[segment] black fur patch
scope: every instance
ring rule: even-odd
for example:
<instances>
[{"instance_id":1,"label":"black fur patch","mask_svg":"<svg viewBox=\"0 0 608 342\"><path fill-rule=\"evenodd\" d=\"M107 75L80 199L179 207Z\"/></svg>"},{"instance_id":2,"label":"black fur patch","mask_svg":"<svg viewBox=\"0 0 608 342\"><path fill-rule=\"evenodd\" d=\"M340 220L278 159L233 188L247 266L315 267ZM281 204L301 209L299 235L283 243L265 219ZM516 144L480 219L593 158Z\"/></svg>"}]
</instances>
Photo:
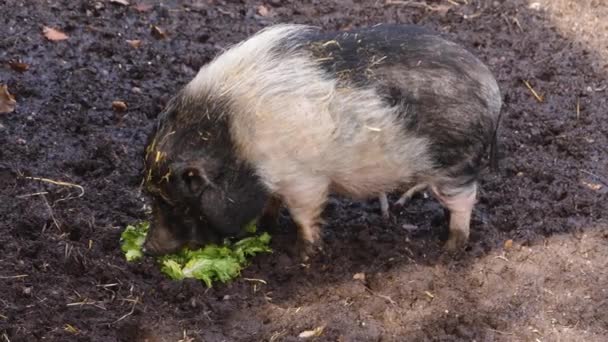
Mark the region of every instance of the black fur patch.
<instances>
[{"instance_id":1,"label":"black fur patch","mask_svg":"<svg viewBox=\"0 0 608 342\"><path fill-rule=\"evenodd\" d=\"M223 98L201 95L195 99L179 93L168 105L160 117L157 129L153 132L146 148L144 180L146 192L156 201L165 203L154 215L171 215L171 221L164 220L176 236L184 236L183 230L190 232L189 238L195 240L204 240L213 235L226 236L236 235L241 229L261 212L267 197L266 192L252 168L236 157L234 144L230 134L230 102ZM183 175L178 174L181 169L199 169L206 183L198 193L192 193L184 185Z\"/></svg>"},{"instance_id":2,"label":"black fur patch","mask_svg":"<svg viewBox=\"0 0 608 342\"><path fill-rule=\"evenodd\" d=\"M487 74L480 61L465 49L440 37L436 34L419 26L407 25L378 25L373 27L341 32L310 31L284 44L285 46L296 45L310 53L323 69L338 80L341 87L373 87L389 106L398 107L398 116L405 130L412 134L428 137L431 142L431 153L437 168L448 169L450 174L468 179L475 179L484 155L495 131L495 113L489 113L491 99L487 99L479 79ZM449 85L449 89L434 86L442 79Z\"/></svg>"}]
</instances>

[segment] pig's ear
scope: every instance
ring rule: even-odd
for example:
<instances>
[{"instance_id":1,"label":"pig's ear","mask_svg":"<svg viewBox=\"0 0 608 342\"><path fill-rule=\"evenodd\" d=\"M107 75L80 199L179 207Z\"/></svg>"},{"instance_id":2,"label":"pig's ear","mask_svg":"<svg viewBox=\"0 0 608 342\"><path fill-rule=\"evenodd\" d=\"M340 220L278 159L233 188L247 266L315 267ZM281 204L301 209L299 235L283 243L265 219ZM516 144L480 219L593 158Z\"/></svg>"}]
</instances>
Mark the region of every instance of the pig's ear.
<instances>
[{"instance_id":1,"label":"pig's ear","mask_svg":"<svg viewBox=\"0 0 608 342\"><path fill-rule=\"evenodd\" d=\"M198 195L208 184L206 176L204 175L204 171L197 167L193 166L185 166L178 169L178 173L179 181L185 191L192 195Z\"/></svg>"}]
</instances>

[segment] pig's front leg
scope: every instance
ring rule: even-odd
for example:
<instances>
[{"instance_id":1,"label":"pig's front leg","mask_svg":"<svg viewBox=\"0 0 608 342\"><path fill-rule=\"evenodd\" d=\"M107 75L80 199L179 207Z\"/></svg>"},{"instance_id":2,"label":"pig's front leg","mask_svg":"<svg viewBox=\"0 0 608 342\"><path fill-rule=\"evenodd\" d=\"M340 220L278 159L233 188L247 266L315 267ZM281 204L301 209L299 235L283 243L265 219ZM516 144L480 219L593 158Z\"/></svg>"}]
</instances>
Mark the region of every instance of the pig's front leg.
<instances>
[{"instance_id":1,"label":"pig's front leg","mask_svg":"<svg viewBox=\"0 0 608 342\"><path fill-rule=\"evenodd\" d=\"M266 203L261 216L259 220L259 224L265 228L270 230L275 229L278 222L278 218L282 202L278 196L270 196Z\"/></svg>"},{"instance_id":2,"label":"pig's front leg","mask_svg":"<svg viewBox=\"0 0 608 342\"><path fill-rule=\"evenodd\" d=\"M434 186L431 188L440 201L450 212L449 231L449 238L445 245L446 249L451 252L455 252L463 249L468 241L470 229L470 223L472 211L476 202L477 186L476 181L467 186L458 188L442 187L438 188Z\"/></svg>"},{"instance_id":3,"label":"pig's front leg","mask_svg":"<svg viewBox=\"0 0 608 342\"><path fill-rule=\"evenodd\" d=\"M321 249L321 214L328 195L329 181L324 178L316 177L312 178L298 177L297 180L282 182L279 188L279 192L288 208L290 213L298 228L298 236L297 247L301 257L305 262L313 255L316 249Z\"/></svg>"},{"instance_id":4,"label":"pig's front leg","mask_svg":"<svg viewBox=\"0 0 608 342\"><path fill-rule=\"evenodd\" d=\"M382 217L383 219L388 221L390 218L389 206L388 199L386 193L383 193L379 195L379 199L381 210Z\"/></svg>"},{"instance_id":5,"label":"pig's front leg","mask_svg":"<svg viewBox=\"0 0 608 342\"><path fill-rule=\"evenodd\" d=\"M418 192L425 189L428 185L424 183L421 183L414 186L405 192L399 199L395 204L395 205L400 206L404 206L406 202L407 202Z\"/></svg>"}]
</instances>

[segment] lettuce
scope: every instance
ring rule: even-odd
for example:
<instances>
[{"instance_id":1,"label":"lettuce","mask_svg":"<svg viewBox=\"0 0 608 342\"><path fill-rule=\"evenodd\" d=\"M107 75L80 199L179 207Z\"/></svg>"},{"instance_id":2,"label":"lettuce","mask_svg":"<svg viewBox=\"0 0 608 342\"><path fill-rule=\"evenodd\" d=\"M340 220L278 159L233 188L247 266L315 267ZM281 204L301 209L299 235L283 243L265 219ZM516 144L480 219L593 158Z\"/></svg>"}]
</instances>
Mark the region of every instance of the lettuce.
<instances>
[{"instance_id":1,"label":"lettuce","mask_svg":"<svg viewBox=\"0 0 608 342\"><path fill-rule=\"evenodd\" d=\"M219 281L225 283L239 276L242 269L248 265L248 259L260 253L272 253L269 244L272 237L266 232L259 235L248 237L233 243L229 239L220 245L211 244L196 250L183 249L177 253L163 256L157 258L162 273L175 280L181 280L187 278L194 278L202 281L210 288L214 282ZM129 262L139 259L143 254L141 250L149 227L148 222L142 222L135 225L128 225L121 235L121 248ZM257 229L254 221L245 228L246 232L254 233Z\"/></svg>"}]
</instances>

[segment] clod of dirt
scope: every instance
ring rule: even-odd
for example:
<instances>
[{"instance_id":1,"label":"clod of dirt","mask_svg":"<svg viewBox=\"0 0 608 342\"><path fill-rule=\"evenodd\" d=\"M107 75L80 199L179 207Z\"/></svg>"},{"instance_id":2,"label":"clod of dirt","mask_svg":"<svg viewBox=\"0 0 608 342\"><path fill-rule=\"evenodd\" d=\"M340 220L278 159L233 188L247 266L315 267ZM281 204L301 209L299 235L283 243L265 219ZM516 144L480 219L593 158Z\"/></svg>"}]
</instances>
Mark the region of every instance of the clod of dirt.
<instances>
[{"instance_id":1,"label":"clod of dirt","mask_svg":"<svg viewBox=\"0 0 608 342\"><path fill-rule=\"evenodd\" d=\"M0 113L9 113L13 112L16 106L16 101L14 97L9 93L8 88L6 85L0 85Z\"/></svg>"},{"instance_id":2,"label":"clod of dirt","mask_svg":"<svg viewBox=\"0 0 608 342\"><path fill-rule=\"evenodd\" d=\"M25 63L18 61L9 61L8 64L14 71L20 72L24 72L28 70L29 69L29 65Z\"/></svg>"},{"instance_id":3,"label":"clod of dirt","mask_svg":"<svg viewBox=\"0 0 608 342\"><path fill-rule=\"evenodd\" d=\"M128 107L127 106L125 102L121 101L113 101L112 104L112 109L116 112L121 113L126 111Z\"/></svg>"},{"instance_id":4,"label":"clod of dirt","mask_svg":"<svg viewBox=\"0 0 608 342\"><path fill-rule=\"evenodd\" d=\"M140 47L142 43L141 40L126 40L126 41L130 46L134 48L138 48Z\"/></svg>"},{"instance_id":5,"label":"clod of dirt","mask_svg":"<svg viewBox=\"0 0 608 342\"><path fill-rule=\"evenodd\" d=\"M151 30L152 35L156 38L159 39L163 39L167 38L167 35L165 30L155 25L152 25Z\"/></svg>"},{"instance_id":6,"label":"clod of dirt","mask_svg":"<svg viewBox=\"0 0 608 342\"><path fill-rule=\"evenodd\" d=\"M50 27L44 26L43 29L43 33L46 38L51 41L59 41L66 40L70 37L69 36L63 32L56 29Z\"/></svg>"}]
</instances>

